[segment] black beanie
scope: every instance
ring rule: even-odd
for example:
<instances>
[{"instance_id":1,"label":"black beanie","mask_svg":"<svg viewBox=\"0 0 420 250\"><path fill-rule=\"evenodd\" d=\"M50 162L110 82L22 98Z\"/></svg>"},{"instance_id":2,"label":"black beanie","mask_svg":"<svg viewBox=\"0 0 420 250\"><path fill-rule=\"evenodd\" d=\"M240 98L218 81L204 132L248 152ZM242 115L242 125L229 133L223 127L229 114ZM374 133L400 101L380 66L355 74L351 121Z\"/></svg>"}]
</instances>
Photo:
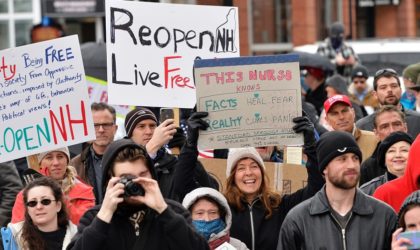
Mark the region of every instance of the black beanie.
<instances>
[{"instance_id":1,"label":"black beanie","mask_svg":"<svg viewBox=\"0 0 420 250\"><path fill-rule=\"evenodd\" d=\"M385 156L388 149L394 144L400 141L404 141L410 144L410 146L413 142L413 138L408 134L404 132L398 131L392 133L381 142L378 147L378 166L382 168L386 168L385 163Z\"/></svg>"},{"instance_id":2,"label":"black beanie","mask_svg":"<svg viewBox=\"0 0 420 250\"><path fill-rule=\"evenodd\" d=\"M417 190L410 194L404 201L400 209L398 216L399 219L398 220L401 218L402 214L407 207L407 206L415 204L418 205L420 205L420 190Z\"/></svg>"},{"instance_id":3,"label":"black beanie","mask_svg":"<svg viewBox=\"0 0 420 250\"><path fill-rule=\"evenodd\" d=\"M339 22L336 22L332 24L329 30L329 34L331 38L332 37L338 36L342 34L344 34L344 26L343 24Z\"/></svg>"},{"instance_id":4,"label":"black beanie","mask_svg":"<svg viewBox=\"0 0 420 250\"><path fill-rule=\"evenodd\" d=\"M360 163L362 159L362 154L357 143L354 138L351 134L347 132L337 131L331 131L323 134L317 143L316 151L319 164L319 169L322 175L323 171L329 163L332 160L336 157L348 153L355 153L359 158Z\"/></svg>"},{"instance_id":5,"label":"black beanie","mask_svg":"<svg viewBox=\"0 0 420 250\"><path fill-rule=\"evenodd\" d=\"M156 117L152 111L146 108L136 108L128 113L125 118L125 128L128 138L131 138L132 136L133 131L136 125L140 122L144 120L150 119L156 122L156 124L158 123Z\"/></svg>"}]
</instances>

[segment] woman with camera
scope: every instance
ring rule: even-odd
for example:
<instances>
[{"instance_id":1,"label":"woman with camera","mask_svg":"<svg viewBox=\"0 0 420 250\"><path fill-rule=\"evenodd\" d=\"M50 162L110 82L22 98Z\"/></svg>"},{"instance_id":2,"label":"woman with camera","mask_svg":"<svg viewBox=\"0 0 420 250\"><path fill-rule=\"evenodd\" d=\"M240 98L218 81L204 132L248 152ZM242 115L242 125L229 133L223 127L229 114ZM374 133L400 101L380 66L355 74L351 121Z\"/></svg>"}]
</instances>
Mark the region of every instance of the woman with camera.
<instances>
[{"instance_id":1,"label":"woman with camera","mask_svg":"<svg viewBox=\"0 0 420 250\"><path fill-rule=\"evenodd\" d=\"M38 160L40 168L40 171L43 175L48 176L55 180L61 187L62 191L64 194L64 201L69 213L70 220L76 225L78 225L80 218L87 210L95 205L95 199L92 187L80 181L77 177L75 169L68 165L70 160L70 154L67 147L62 147L64 148L55 149L38 154ZM22 191L17 195L12 212L12 222L15 223L24 220L24 205L22 197Z\"/></svg>"},{"instance_id":2,"label":"woman with camera","mask_svg":"<svg viewBox=\"0 0 420 250\"><path fill-rule=\"evenodd\" d=\"M61 249L65 249L70 242L71 238L76 234L77 228L69 219L67 214L62 191L59 185L53 180L47 177L41 177L28 184L23 191L23 199L25 206L25 220L17 223L9 223L8 228L2 228L2 236L4 249L26 249L37 250L52 249L56 250Z\"/></svg>"}]
</instances>

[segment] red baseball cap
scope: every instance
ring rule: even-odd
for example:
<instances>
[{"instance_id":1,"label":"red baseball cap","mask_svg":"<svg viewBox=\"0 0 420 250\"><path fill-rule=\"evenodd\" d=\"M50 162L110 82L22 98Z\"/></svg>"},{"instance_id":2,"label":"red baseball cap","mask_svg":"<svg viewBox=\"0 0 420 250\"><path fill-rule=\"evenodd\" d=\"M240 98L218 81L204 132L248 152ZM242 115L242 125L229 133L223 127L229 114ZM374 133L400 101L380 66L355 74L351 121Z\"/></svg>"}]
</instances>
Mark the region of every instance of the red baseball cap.
<instances>
[{"instance_id":1,"label":"red baseball cap","mask_svg":"<svg viewBox=\"0 0 420 250\"><path fill-rule=\"evenodd\" d=\"M350 99L345 95L336 95L327 99L324 103L324 108L326 112L327 113L328 113L330 109L334 104L339 103L339 102L344 103L351 107L352 107L352 105Z\"/></svg>"}]
</instances>

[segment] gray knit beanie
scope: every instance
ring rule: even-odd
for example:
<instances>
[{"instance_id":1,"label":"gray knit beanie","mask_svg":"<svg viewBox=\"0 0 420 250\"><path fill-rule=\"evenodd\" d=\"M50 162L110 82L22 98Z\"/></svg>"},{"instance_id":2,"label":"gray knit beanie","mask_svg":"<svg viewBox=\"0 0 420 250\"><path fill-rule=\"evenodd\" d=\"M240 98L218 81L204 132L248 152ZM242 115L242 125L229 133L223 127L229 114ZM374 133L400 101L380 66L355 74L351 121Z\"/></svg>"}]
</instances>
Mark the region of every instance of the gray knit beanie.
<instances>
[{"instance_id":1,"label":"gray knit beanie","mask_svg":"<svg viewBox=\"0 0 420 250\"><path fill-rule=\"evenodd\" d=\"M345 78L337 74L329 78L326 82L326 86L329 86L335 89L338 94L344 95L348 95L348 87L347 82Z\"/></svg>"},{"instance_id":2,"label":"gray knit beanie","mask_svg":"<svg viewBox=\"0 0 420 250\"><path fill-rule=\"evenodd\" d=\"M43 152L38 154L37 159L38 157L38 165L46 155L51 152L61 152L65 154L67 158L67 165L70 161L70 155L68 147L64 147L60 148Z\"/></svg>"},{"instance_id":3,"label":"gray knit beanie","mask_svg":"<svg viewBox=\"0 0 420 250\"><path fill-rule=\"evenodd\" d=\"M257 162L258 165L265 170L265 166L263 160L258 152L255 148L251 147L246 147L248 148L233 148L229 149L227 160L226 176L229 177L231 173L232 170L240 160L246 158L250 158Z\"/></svg>"}]
</instances>

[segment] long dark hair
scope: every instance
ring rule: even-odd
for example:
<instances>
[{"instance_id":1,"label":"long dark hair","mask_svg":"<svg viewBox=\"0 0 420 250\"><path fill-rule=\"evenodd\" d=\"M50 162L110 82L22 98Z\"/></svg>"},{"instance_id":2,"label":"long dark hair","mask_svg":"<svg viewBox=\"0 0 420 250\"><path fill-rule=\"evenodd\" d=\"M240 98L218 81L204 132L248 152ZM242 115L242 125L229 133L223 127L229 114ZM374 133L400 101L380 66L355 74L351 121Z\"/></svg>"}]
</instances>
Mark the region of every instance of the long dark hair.
<instances>
[{"instance_id":1,"label":"long dark hair","mask_svg":"<svg viewBox=\"0 0 420 250\"><path fill-rule=\"evenodd\" d=\"M265 219L269 219L273 214L273 210L279 206L281 202L281 195L271 190L269 186L269 179L264 169L260 166L259 166L261 173L262 177L262 181L260 189L259 188L260 199L265 209ZM224 194L230 206L235 209L239 211L244 211L245 207L242 201L245 200L245 196L241 190L237 186L234 179L236 170L238 165L237 162L232 170L230 175L227 179L226 183L226 190ZM247 158L243 158L242 160Z\"/></svg>"},{"instance_id":2,"label":"long dark hair","mask_svg":"<svg viewBox=\"0 0 420 250\"><path fill-rule=\"evenodd\" d=\"M46 248L45 243L42 237L39 233L37 227L33 222L28 212L26 204L28 201L28 191L35 187L42 186L49 187L52 191L56 202L62 202L61 210L57 214L57 222L59 228L64 229L68 226L69 220L63 198L63 194L61 188L57 182L49 177L41 177L31 182L27 185L23 191L23 198L25 206L25 219L22 230L22 234L21 236L24 244L28 249L35 250L42 250Z\"/></svg>"}]
</instances>

